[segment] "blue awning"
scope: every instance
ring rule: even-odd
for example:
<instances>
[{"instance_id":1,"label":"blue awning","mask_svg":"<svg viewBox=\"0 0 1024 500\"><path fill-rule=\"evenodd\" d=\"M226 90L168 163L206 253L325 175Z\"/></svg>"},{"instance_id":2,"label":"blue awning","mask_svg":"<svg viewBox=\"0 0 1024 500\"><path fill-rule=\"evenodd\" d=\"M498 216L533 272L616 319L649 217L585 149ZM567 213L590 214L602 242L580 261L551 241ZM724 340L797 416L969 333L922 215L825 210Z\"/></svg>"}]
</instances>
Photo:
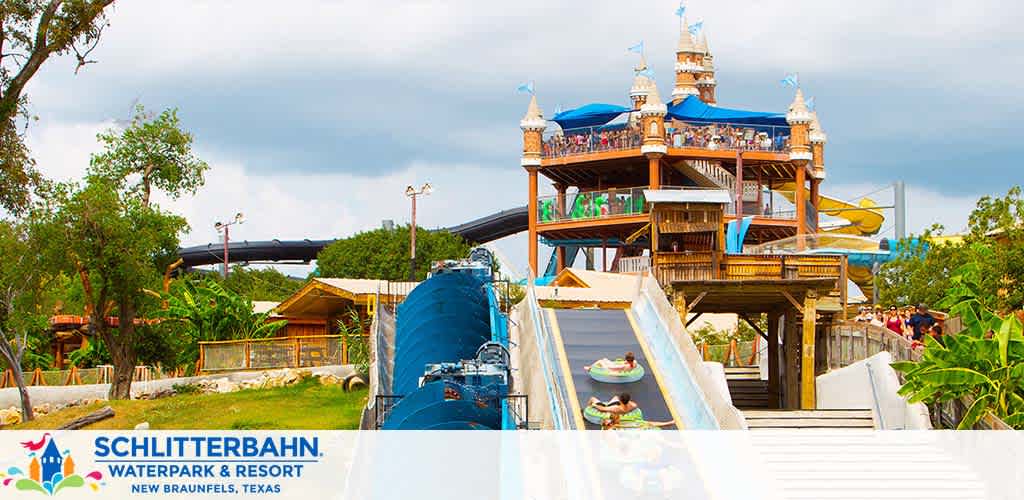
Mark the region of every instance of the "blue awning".
<instances>
[{"instance_id":1,"label":"blue awning","mask_svg":"<svg viewBox=\"0 0 1024 500\"><path fill-rule=\"evenodd\" d=\"M631 111L630 108L612 104L592 103L556 114L552 119L564 130L570 129L603 125L613 120L623 113Z\"/></svg>"},{"instance_id":2,"label":"blue awning","mask_svg":"<svg viewBox=\"0 0 1024 500\"><path fill-rule=\"evenodd\" d=\"M757 112L722 108L708 105L695 96L689 96L678 104L669 106L667 117L689 122L731 123L736 124L782 126L788 127L784 114L776 113Z\"/></svg>"}]
</instances>

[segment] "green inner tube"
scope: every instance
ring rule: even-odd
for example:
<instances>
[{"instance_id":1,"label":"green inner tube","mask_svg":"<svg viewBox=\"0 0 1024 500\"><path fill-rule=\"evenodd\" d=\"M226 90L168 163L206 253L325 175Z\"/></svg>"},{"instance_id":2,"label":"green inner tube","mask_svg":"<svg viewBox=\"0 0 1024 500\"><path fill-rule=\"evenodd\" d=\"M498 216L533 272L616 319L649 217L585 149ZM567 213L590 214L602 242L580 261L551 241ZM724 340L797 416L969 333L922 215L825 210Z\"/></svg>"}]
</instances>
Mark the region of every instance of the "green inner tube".
<instances>
[{"instance_id":1,"label":"green inner tube","mask_svg":"<svg viewBox=\"0 0 1024 500\"><path fill-rule=\"evenodd\" d=\"M600 382L609 383L630 383L638 381L645 375L645 370L638 362L635 367L628 371L613 371L607 368L601 367L596 367L592 366L588 373L591 378ZM624 363L624 359L616 359L615 362L620 363Z\"/></svg>"},{"instance_id":2,"label":"green inner tube","mask_svg":"<svg viewBox=\"0 0 1024 500\"><path fill-rule=\"evenodd\" d=\"M583 410L584 419L595 425L602 425L603 422L610 417L609 413L600 411L594 406L589 406ZM637 408L620 416L620 423L633 422L642 422L644 421L641 409Z\"/></svg>"}]
</instances>

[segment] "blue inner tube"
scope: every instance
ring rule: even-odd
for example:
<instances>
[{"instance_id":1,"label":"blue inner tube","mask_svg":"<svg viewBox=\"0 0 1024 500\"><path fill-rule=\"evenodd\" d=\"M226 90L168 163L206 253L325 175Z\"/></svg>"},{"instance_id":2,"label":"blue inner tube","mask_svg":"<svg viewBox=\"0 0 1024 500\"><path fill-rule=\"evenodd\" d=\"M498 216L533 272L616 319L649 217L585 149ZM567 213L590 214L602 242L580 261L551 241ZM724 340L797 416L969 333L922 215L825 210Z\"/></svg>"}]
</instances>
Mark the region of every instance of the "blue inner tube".
<instances>
[{"instance_id":1,"label":"blue inner tube","mask_svg":"<svg viewBox=\"0 0 1024 500\"><path fill-rule=\"evenodd\" d=\"M588 373L590 377L599 382L620 384L637 382L642 379L645 374L644 368L638 362L633 369L626 371L611 370L607 368L592 366ZM625 362L621 358L614 361L617 362Z\"/></svg>"},{"instance_id":2,"label":"blue inner tube","mask_svg":"<svg viewBox=\"0 0 1024 500\"><path fill-rule=\"evenodd\" d=\"M609 413L598 410L595 406L592 405L585 408L583 412L584 419L589 422L596 425L601 425L610 415ZM640 407L633 410L620 416L620 422L643 422L643 415Z\"/></svg>"}]
</instances>

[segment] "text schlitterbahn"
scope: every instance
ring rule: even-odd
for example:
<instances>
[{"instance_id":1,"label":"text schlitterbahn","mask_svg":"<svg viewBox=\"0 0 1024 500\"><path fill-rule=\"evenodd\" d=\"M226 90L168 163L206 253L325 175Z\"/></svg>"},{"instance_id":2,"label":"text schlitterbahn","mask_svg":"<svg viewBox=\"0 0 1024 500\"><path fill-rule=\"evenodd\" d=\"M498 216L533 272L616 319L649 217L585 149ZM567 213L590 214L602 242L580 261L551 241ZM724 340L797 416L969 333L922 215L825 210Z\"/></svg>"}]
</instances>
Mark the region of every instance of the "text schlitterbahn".
<instances>
[{"instance_id":1,"label":"text schlitterbahn","mask_svg":"<svg viewBox=\"0 0 1024 500\"><path fill-rule=\"evenodd\" d=\"M131 492L135 494L159 493L224 494L281 493L283 488L277 479L301 478L305 467L318 463L323 456L318 438L301 436L228 436L206 435L171 435L167 436L99 436L94 441L94 456L96 463L106 465L109 478L113 481L120 479L151 482L132 482Z\"/></svg>"}]
</instances>

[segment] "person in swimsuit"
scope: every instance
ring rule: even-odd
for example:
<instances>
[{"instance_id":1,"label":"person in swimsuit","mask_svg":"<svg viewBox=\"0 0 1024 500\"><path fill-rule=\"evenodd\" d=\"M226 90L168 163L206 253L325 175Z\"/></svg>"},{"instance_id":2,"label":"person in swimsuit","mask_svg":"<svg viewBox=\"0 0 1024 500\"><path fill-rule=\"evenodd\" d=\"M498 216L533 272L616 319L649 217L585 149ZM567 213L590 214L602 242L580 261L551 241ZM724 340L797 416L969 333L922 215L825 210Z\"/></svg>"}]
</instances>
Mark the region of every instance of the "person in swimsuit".
<instances>
[{"instance_id":1,"label":"person in swimsuit","mask_svg":"<svg viewBox=\"0 0 1024 500\"><path fill-rule=\"evenodd\" d=\"M599 411L615 415L620 415L628 413L638 408L637 402L631 400L630 394L625 392L611 398L609 401L601 401L595 397L590 397L586 405L595 407Z\"/></svg>"},{"instance_id":2,"label":"person in swimsuit","mask_svg":"<svg viewBox=\"0 0 1024 500\"><path fill-rule=\"evenodd\" d=\"M594 367L607 369L613 372L627 372L636 368L635 356L633 352L626 352L622 361L613 361L606 358L601 359L595 362L593 365L585 366L584 370L588 372Z\"/></svg>"}]
</instances>

